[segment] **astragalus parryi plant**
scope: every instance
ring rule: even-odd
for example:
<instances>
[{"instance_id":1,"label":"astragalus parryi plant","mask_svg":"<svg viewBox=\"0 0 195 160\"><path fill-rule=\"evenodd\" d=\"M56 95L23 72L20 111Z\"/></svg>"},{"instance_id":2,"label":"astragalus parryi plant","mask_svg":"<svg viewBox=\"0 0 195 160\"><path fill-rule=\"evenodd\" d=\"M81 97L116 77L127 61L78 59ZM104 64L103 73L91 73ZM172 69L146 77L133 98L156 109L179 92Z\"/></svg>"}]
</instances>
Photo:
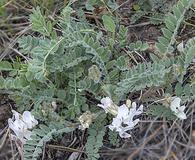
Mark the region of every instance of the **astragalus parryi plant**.
<instances>
[{"instance_id":1,"label":"astragalus parryi plant","mask_svg":"<svg viewBox=\"0 0 195 160\"><path fill-rule=\"evenodd\" d=\"M151 51L147 42L137 41L131 44L127 39L127 29L124 25L119 25L118 20L108 13L102 17L103 29L97 26L88 22L84 16L77 19L74 11L70 2L63 10L60 16L51 21L41 13L39 8L34 9L30 19L32 30L39 36L25 35L18 40L20 51L26 57L24 61L19 61L11 63L7 61L0 62L0 70L9 72L9 76L6 78L0 77L0 87L8 92L10 96L16 103L17 111L24 114L22 115L13 110L14 119L9 119L9 127L24 144L24 159L36 159L41 155L44 143L52 139L54 136L73 131L77 129L83 130L88 129L88 137L85 147L88 159L98 159L99 156L98 151L103 144L104 135L110 130L119 134L119 138L130 138L134 127L138 126L142 115L163 117L169 120L177 119L182 120L187 118L185 108L187 108L187 103L195 98L195 80L191 78L186 79L184 75L189 74L194 75L192 67L194 67L193 59L195 55L195 38L191 38L184 43L182 50L177 48L177 32L184 19L186 11L193 5L194 0L180 0L166 16L162 30L162 35L155 44L155 49ZM157 91L162 90L161 95L151 97L147 94L149 90ZM28 122L24 120L27 115L32 121ZM147 60L143 59L143 55L147 55ZM27 125L33 123L30 128Z\"/></svg>"}]
</instances>

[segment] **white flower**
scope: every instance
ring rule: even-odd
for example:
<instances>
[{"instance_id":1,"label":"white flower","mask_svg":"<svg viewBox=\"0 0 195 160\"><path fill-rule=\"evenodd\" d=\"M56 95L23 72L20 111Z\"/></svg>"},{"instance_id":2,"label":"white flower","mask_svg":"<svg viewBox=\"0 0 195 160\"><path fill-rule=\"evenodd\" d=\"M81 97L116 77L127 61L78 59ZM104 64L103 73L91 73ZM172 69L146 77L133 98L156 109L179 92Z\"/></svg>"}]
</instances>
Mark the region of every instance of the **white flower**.
<instances>
[{"instance_id":1,"label":"white flower","mask_svg":"<svg viewBox=\"0 0 195 160\"><path fill-rule=\"evenodd\" d=\"M57 108L57 106L56 101L52 101L52 103L51 104L54 110L54 112Z\"/></svg>"},{"instance_id":2,"label":"white flower","mask_svg":"<svg viewBox=\"0 0 195 160\"><path fill-rule=\"evenodd\" d=\"M25 111L22 116L17 112L13 110L12 109L14 120L14 122L10 117L8 120L8 124L10 129L15 133L15 137L16 137L23 143L25 143L26 139L29 140L31 135L31 131L27 130L30 129L32 129L34 126L38 124L38 121L34 118L29 111Z\"/></svg>"},{"instance_id":3,"label":"white flower","mask_svg":"<svg viewBox=\"0 0 195 160\"><path fill-rule=\"evenodd\" d=\"M129 122L133 121L134 116L139 115L143 112L143 105L141 105L136 111L136 106L137 106L135 102L132 103L132 108L129 108L124 104L118 108L118 113L116 118L123 120L124 125L125 124L129 124Z\"/></svg>"},{"instance_id":4,"label":"white flower","mask_svg":"<svg viewBox=\"0 0 195 160\"><path fill-rule=\"evenodd\" d=\"M103 108L106 112L107 114L107 110L113 103L113 101L108 97L104 98L102 98L101 101L102 104L98 104L99 107Z\"/></svg>"},{"instance_id":5,"label":"white flower","mask_svg":"<svg viewBox=\"0 0 195 160\"><path fill-rule=\"evenodd\" d=\"M132 136L126 131L132 130L139 121L139 119L137 119L133 120L134 116L139 115L143 112L143 105L141 105L136 111L136 104L134 101L132 104L132 108L129 109L126 105L123 104L122 106L118 107L118 113L116 117L112 119L114 120L113 121L111 125L109 125L109 128L113 131L114 129L117 133L118 131L120 136L122 138L128 138Z\"/></svg>"},{"instance_id":6,"label":"white flower","mask_svg":"<svg viewBox=\"0 0 195 160\"><path fill-rule=\"evenodd\" d=\"M177 46L177 50L180 52L183 52L184 50L184 45L183 41Z\"/></svg>"},{"instance_id":7,"label":"white flower","mask_svg":"<svg viewBox=\"0 0 195 160\"><path fill-rule=\"evenodd\" d=\"M28 139L29 140L31 135L31 131L28 131L27 128L26 124L21 120L20 119L18 120L12 121L11 117L10 119L9 117L8 122L9 128L14 131L15 134L18 139L21 139L19 140L23 143L25 143L25 139Z\"/></svg>"},{"instance_id":8,"label":"white flower","mask_svg":"<svg viewBox=\"0 0 195 160\"><path fill-rule=\"evenodd\" d=\"M13 115L16 120L19 120L20 116L20 114L14 110L12 110Z\"/></svg>"},{"instance_id":9,"label":"white flower","mask_svg":"<svg viewBox=\"0 0 195 160\"><path fill-rule=\"evenodd\" d=\"M123 127L122 125L123 121L121 119L117 118L113 118L113 121L111 125L109 125L109 129L113 130L112 131L116 130L114 131L119 132L120 137L123 138L128 138L132 136L126 132L126 131L130 130L127 128L128 126L127 127Z\"/></svg>"},{"instance_id":10,"label":"white flower","mask_svg":"<svg viewBox=\"0 0 195 160\"><path fill-rule=\"evenodd\" d=\"M171 109L178 118L182 119L186 119L187 118L185 113L184 112L184 111L186 107L184 106L180 106L181 99L178 97L173 97L171 102L170 107Z\"/></svg>"},{"instance_id":11,"label":"white flower","mask_svg":"<svg viewBox=\"0 0 195 160\"><path fill-rule=\"evenodd\" d=\"M31 129L38 124L38 122L34 117L29 111L24 111L22 117L23 120L26 124L28 129Z\"/></svg>"},{"instance_id":12,"label":"white flower","mask_svg":"<svg viewBox=\"0 0 195 160\"><path fill-rule=\"evenodd\" d=\"M139 115L143 112L143 105L141 105L136 111L136 104L134 101L131 105L131 101L129 100L127 100L126 105L124 104L119 107L113 103L113 101L108 97L101 99L101 104L98 104L98 106L104 109L107 114L108 112L114 115L115 117L112 122L109 126L109 130L110 128L113 132L114 131L118 132L121 138L128 138L132 136L128 133L126 133L130 130L132 130L139 121L139 119L135 119L134 121L134 116Z\"/></svg>"},{"instance_id":13,"label":"white flower","mask_svg":"<svg viewBox=\"0 0 195 160\"><path fill-rule=\"evenodd\" d=\"M118 114L117 113L117 107L109 97L105 97L107 98L102 98L101 100L101 104L96 105L104 109L107 114L108 112L114 115Z\"/></svg>"}]
</instances>

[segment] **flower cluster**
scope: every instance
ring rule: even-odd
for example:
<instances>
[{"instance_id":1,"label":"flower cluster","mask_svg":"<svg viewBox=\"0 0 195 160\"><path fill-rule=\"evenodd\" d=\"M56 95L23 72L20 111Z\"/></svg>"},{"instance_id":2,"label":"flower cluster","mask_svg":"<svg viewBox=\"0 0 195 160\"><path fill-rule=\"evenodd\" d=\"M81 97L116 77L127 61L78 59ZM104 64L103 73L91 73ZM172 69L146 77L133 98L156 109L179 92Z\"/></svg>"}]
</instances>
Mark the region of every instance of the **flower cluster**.
<instances>
[{"instance_id":1,"label":"flower cluster","mask_svg":"<svg viewBox=\"0 0 195 160\"><path fill-rule=\"evenodd\" d=\"M134 119L134 116L140 115L143 111L143 105L142 105L137 109L136 110L137 106L135 102L133 102L131 106L124 104L120 106L115 105L112 100L108 97L104 98L102 98L101 103L103 104L98 104L98 106L104 109L107 114L108 112L114 115L116 117L114 117L112 122L109 126L109 130L110 128L113 132L114 131L118 132L121 138L128 138L132 136L128 133L126 133L130 130L132 130L139 121L139 119Z\"/></svg>"},{"instance_id":2,"label":"flower cluster","mask_svg":"<svg viewBox=\"0 0 195 160\"><path fill-rule=\"evenodd\" d=\"M124 138L128 138L132 136L127 132L130 130L132 130L139 121L139 119L134 119L135 116L140 115L143 111L143 105L141 105L137 110L137 106L135 102L131 103L130 99L125 102L127 103L120 106L118 106L108 97L106 97L101 99L101 104L98 104L98 106L104 109L106 113L111 113L114 117L112 122L109 126L109 130L110 129L119 133L120 137ZM175 116L176 115L179 119L183 119L182 120L187 118L186 114L184 112L186 106L183 105L183 106L180 105L181 101L182 100L178 97L171 97L169 103L170 101L169 106Z\"/></svg>"},{"instance_id":3,"label":"flower cluster","mask_svg":"<svg viewBox=\"0 0 195 160\"><path fill-rule=\"evenodd\" d=\"M28 129L31 129L38 124L38 122L34 117L29 111L24 111L22 115L21 115L17 112L14 110L12 110L13 115L13 119L9 118L8 121L9 128L15 133L15 136L13 135L11 135L17 138L20 139L21 142L24 143L25 143L25 141L30 139L31 133L32 132ZM14 118L14 122L13 120Z\"/></svg>"}]
</instances>

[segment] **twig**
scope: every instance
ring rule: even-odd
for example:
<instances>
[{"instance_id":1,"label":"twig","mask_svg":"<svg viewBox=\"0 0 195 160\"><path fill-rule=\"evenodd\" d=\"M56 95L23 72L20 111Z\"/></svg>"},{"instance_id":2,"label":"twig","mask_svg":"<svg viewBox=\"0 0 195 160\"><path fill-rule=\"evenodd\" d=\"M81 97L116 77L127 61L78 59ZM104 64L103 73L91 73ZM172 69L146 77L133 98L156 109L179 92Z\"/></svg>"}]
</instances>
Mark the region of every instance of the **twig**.
<instances>
[{"instance_id":1,"label":"twig","mask_svg":"<svg viewBox=\"0 0 195 160\"><path fill-rule=\"evenodd\" d=\"M68 147L56 145L46 145L47 148L55 149L68 152L76 152L83 153L85 152L77 149L76 149Z\"/></svg>"},{"instance_id":2,"label":"twig","mask_svg":"<svg viewBox=\"0 0 195 160\"><path fill-rule=\"evenodd\" d=\"M142 22L144 23L134 24L136 25L130 25L126 27L128 28L140 27L144 26L149 25L152 23L150 22Z\"/></svg>"},{"instance_id":3,"label":"twig","mask_svg":"<svg viewBox=\"0 0 195 160\"><path fill-rule=\"evenodd\" d=\"M187 148L188 149L195 150L195 146L191 146L193 145L189 146L187 143L187 145L180 142L176 140L175 139L175 143L176 143L182 146Z\"/></svg>"},{"instance_id":4,"label":"twig","mask_svg":"<svg viewBox=\"0 0 195 160\"><path fill-rule=\"evenodd\" d=\"M117 10L127 3L128 3L132 0L127 0L121 4L115 9L114 8L113 12Z\"/></svg>"},{"instance_id":5,"label":"twig","mask_svg":"<svg viewBox=\"0 0 195 160\"><path fill-rule=\"evenodd\" d=\"M8 1L8 2L1 6L0 5L0 9L4 8L8 5L14 1L15 0L12 0Z\"/></svg>"},{"instance_id":6,"label":"twig","mask_svg":"<svg viewBox=\"0 0 195 160\"><path fill-rule=\"evenodd\" d=\"M11 146L12 157L13 159L14 160L14 152L13 145L10 132L10 129L8 127L9 138Z\"/></svg>"},{"instance_id":7,"label":"twig","mask_svg":"<svg viewBox=\"0 0 195 160\"><path fill-rule=\"evenodd\" d=\"M9 133L9 129L8 128L6 132L4 136L3 134L1 145L0 143L0 151L2 149L6 141L8 133Z\"/></svg>"},{"instance_id":8,"label":"twig","mask_svg":"<svg viewBox=\"0 0 195 160\"><path fill-rule=\"evenodd\" d=\"M28 61L28 58L27 58L21 53L16 49L11 47L9 48L12 50L22 57L27 61Z\"/></svg>"},{"instance_id":9,"label":"twig","mask_svg":"<svg viewBox=\"0 0 195 160\"><path fill-rule=\"evenodd\" d=\"M166 151L166 155L161 159L163 160L170 159L168 157L170 153L174 143L177 136L178 135L175 135L170 145L169 146L168 150Z\"/></svg>"},{"instance_id":10,"label":"twig","mask_svg":"<svg viewBox=\"0 0 195 160\"><path fill-rule=\"evenodd\" d=\"M151 134L145 142L132 153L128 158L128 160L133 160L133 157L139 153L142 148L144 148L145 145L158 133L162 127L161 125L158 129L155 129L157 130L152 133L154 134Z\"/></svg>"},{"instance_id":11,"label":"twig","mask_svg":"<svg viewBox=\"0 0 195 160\"><path fill-rule=\"evenodd\" d=\"M44 142L42 155L42 160L44 160L45 156L45 154L46 142Z\"/></svg>"},{"instance_id":12,"label":"twig","mask_svg":"<svg viewBox=\"0 0 195 160\"><path fill-rule=\"evenodd\" d=\"M11 49L16 43L20 36L21 36L31 28L31 26L29 26L27 27L23 30L20 32L19 31L19 35L16 37L15 38L5 50L0 56L0 61L6 56L9 54L10 47Z\"/></svg>"}]
</instances>

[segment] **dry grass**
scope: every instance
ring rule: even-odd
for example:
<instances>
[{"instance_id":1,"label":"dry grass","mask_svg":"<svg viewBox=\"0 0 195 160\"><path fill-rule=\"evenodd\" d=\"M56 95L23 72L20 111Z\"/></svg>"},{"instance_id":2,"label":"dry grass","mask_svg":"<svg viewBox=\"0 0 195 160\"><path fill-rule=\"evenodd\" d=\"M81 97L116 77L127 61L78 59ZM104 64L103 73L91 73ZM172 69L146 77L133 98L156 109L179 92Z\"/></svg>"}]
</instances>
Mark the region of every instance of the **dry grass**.
<instances>
[{"instance_id":1,"label":"dry grass","mask_svg":"<svg viewBox=\"0 0 195 160\"><path fill-rule=\"evenodd\" d=\"M120 146L116 148L110 145L105 137L104 145L100 151L102 160L191 160L195 159L195 102L188 104L187 114L188 119L184 121L177 121L171 122L153 117L153 118L146 116L142 116L142 120L132 134L132 138L127 140L120 140ZM30 1L20 0L10 0L2 6L0 8L5 10L6 14L0 17L0 60L5 59L14 60L16 57L25 58L17 49L16 40L24 34L33 34L28 19L28 17L32 10L32 8L38 4L42 6L50 15L55 16L66 1L60 0L53 4L46 6L42 3L35 0ZM64 135L64 137L58 141L45 145L42 159L49 160L54 160L68 159L74 153L78 160L82 160L85 156L84 145L86 132L75 131L69 135ZM9 159L16 160L21 156L22 149L18 144L10 140L10 134L6 122L10 114L12 103L8 101L6 96L1 96L0 101L0 159L5 160ZM131 26L129 37L133 36L138 37L142 34L142 38L152 43L159 34L159 30L157 26L151 26L147 23L140 22L139 26ZM120 3L122 8L127 12L133 1L130 0ZM128 25L128 21L121 15L122 21ZM156 32L154 36L150 37L147 32ZM183 34L188 36L191 31L190 31ZM138 34L134 35L131 35L132 31ZM99 23L97 18L95 18L95 22ZM0 90L0 94L2 94Z\"/></svg>"}]
</instances>

